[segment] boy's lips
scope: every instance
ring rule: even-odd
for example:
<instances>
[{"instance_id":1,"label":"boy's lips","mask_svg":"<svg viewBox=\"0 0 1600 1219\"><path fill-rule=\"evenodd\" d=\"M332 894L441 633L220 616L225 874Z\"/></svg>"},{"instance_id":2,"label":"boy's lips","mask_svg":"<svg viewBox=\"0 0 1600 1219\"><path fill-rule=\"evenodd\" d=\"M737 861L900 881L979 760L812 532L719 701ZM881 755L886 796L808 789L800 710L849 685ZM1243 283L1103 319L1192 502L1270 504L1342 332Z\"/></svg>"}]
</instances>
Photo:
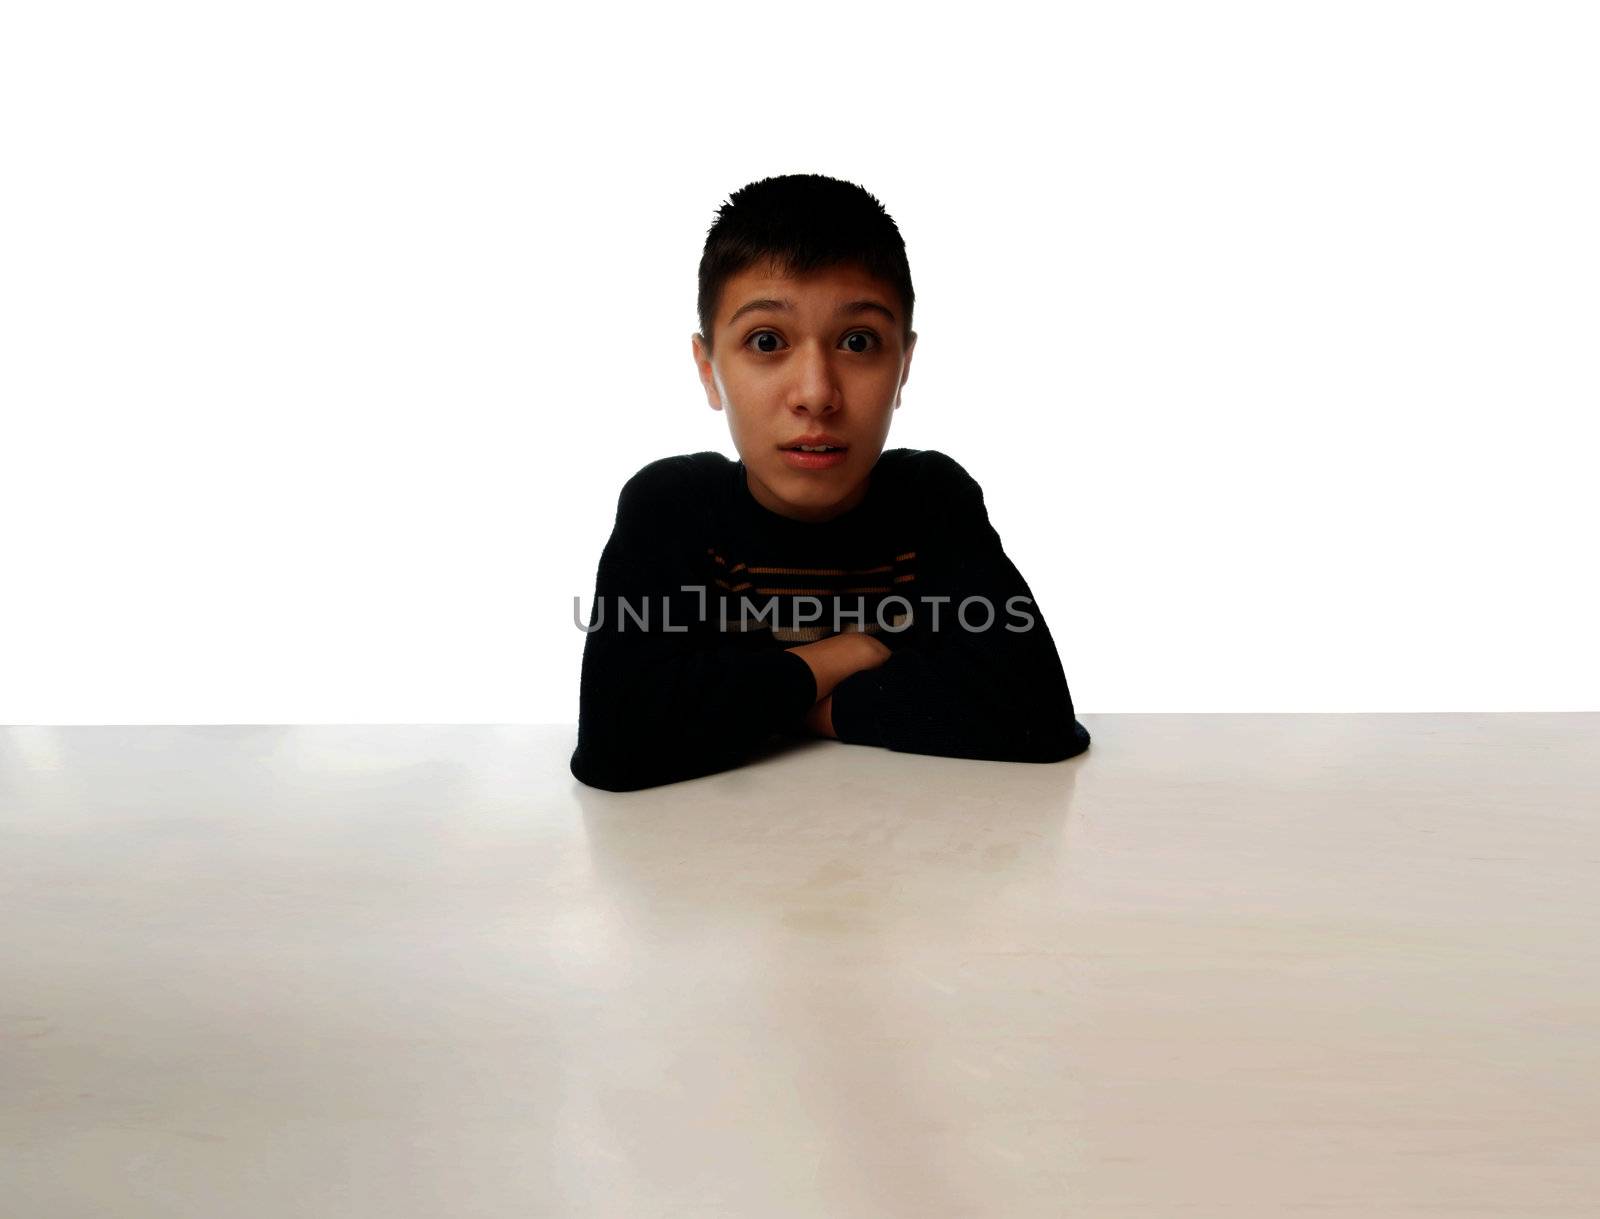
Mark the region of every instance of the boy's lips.
<instances>
[{"instance_id":1,"label":"boy's lips","mask_svg":"<svg viewBox=\"0 0 1600 1219\"><path fill-rule=\"evenodd\" d=\"M845 442L838 438L826 433L814 433L797 438L781 446L784 450L792 450L801 445L814 447L826 445L842 449L848 448Z\"/></svg>"},{"instance_id":2,"label":"boy's lips","mask_svg":"<svg viewBox=\"0 0 1600 1219\"><path fill-rule=\"evenodd\" d=\"M793 448L779 450L785 463L792 468L803 470L822 470L832 468L842 464L847 458L847 451L843 448L828 452L808 452Z\"/></svg>"}]
</instances>

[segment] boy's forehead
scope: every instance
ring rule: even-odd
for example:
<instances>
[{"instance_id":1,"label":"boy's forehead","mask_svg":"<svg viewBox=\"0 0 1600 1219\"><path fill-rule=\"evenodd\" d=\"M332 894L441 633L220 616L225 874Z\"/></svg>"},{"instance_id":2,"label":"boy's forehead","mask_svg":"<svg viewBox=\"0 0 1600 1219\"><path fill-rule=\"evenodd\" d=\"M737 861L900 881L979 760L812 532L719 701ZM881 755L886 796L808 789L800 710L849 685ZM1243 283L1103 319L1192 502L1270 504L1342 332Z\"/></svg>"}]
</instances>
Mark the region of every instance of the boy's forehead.
<instances>
[{"instance_id":1,"label":"boy's forehead","mask_svg":"<svg viewBox=\"0 0 1600 1219\"><path fill-rule=\"evenodd\" d=\"M729 325L736 314L753 311L750 307L763 302L787 303L796 309L825 308L866 300L878 302L897 317L898 295L891 285L860 267L846 264L812 271L797 275L769 266L748 268L731 277L724 286L720 304L721 324Z\"/></svg>"}]
</instances>

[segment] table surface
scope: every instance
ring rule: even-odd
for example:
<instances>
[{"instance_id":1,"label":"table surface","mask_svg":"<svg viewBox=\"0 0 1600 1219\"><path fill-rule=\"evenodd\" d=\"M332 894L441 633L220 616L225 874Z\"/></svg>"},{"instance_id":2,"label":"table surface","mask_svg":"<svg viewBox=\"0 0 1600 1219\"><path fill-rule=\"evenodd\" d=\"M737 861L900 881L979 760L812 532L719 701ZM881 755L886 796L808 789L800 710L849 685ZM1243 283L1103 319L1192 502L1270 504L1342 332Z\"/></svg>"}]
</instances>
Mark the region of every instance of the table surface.
<instances>
[{"instance_id":1,"label":"table surface","mask_svg":"<svg viewBox=\"0 0 1600 1219\"><path fill-rule=\"evenodd\" d=\"M1593 1215L1600 1190L1600 898L1600 715L1083 715L1095 739L1089 754L1054 766L961 761L811 740L734 772L639 793L605 794L571 780L569 726L13 727L0 734L0 1206L18 1219L196 1217L948 1217L1559 1216Z\"/></svg>"}]
</instances>

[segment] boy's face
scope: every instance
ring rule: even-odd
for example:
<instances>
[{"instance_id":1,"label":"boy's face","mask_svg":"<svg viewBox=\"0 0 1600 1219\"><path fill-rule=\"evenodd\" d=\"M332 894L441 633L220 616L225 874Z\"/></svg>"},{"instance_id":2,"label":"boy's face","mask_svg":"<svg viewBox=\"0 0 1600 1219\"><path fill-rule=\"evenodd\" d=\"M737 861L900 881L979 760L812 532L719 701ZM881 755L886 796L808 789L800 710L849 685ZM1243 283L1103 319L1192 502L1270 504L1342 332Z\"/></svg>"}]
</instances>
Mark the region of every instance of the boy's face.
<instances>
[{"instance_id":1,"label":"boy's face","mask_svg":"<svg viewBox=\"0 0 1600 1219\"><path fill-rule=\"evenodd\" d=\"M772 268L751 268L727 280L717 307L711 357L697 335L692 339L696 364L711 408L726 411L733 440L744 464L752 497L771 511L797 520L825 521L854 507L866 496L869 474L881 453L909 371L915 333L902 342L902 303L891 286L850 265L793 277ZM792 446L817 434L826 436L843 451L829 456L799 453Z\"/></svg>"}]
</instances>

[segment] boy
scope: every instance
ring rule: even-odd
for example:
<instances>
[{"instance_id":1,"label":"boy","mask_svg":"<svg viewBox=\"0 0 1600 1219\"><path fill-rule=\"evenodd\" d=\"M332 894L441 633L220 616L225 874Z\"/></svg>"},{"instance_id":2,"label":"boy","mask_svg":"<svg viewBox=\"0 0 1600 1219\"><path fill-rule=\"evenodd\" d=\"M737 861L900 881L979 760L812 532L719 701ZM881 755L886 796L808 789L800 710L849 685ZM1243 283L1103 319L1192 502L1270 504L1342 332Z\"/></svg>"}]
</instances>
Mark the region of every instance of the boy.
<instances>
[{"instance_id":1,"label":"boy","mask_svg":"<svg viewBox=\"0 0 1600 1219\"><path fill-rule=\"evenodd\" d=\"M622 488L613 532L601 556L582 662L578 740L569 768L584 784L612 791L635 790L739 767L776 736L801 733L900 751L980 759L1051 762L1087 749L1050 632L987 517L980 486L941 452L883 448L911 363L913 288L899 228L872 195L852 184L809 173L764 179L732 194L708 234L700 265L695 361L711 408L725 412L739 462L709 450L646 464Z\"/></svg>"}]
</instances>

